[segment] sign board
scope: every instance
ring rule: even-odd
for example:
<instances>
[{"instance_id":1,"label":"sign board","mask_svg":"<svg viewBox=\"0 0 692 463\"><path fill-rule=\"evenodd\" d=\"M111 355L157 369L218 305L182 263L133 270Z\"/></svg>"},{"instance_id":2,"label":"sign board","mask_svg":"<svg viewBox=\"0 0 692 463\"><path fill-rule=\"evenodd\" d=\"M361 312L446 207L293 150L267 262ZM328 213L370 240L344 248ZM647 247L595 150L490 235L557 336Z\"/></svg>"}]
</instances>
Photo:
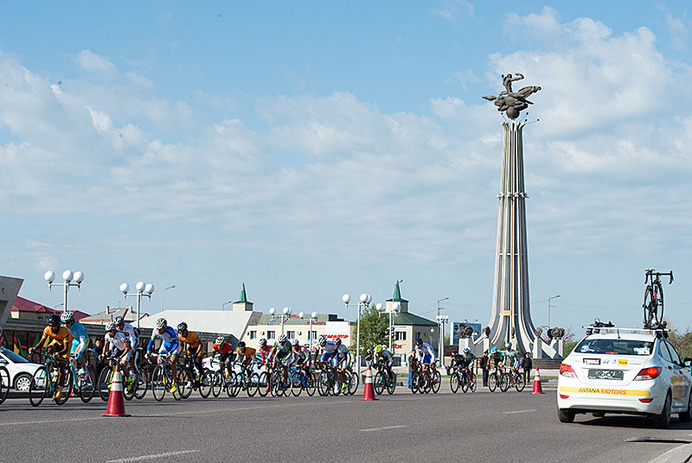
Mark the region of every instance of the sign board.
<instances>
[{"instance_id":1,"label":"sign board","mask_svg":"<svg viewBox=\"0 0 692 463\"><path fill-rule=\"evenodd\" d=\"M465 324L473 329L472 339L475 340L481 335L481 324L479 323L453 322L452 339L452 345L458 345L460 337L459 334L459 330L460 326Z\"/></svg>"}]
</instances>

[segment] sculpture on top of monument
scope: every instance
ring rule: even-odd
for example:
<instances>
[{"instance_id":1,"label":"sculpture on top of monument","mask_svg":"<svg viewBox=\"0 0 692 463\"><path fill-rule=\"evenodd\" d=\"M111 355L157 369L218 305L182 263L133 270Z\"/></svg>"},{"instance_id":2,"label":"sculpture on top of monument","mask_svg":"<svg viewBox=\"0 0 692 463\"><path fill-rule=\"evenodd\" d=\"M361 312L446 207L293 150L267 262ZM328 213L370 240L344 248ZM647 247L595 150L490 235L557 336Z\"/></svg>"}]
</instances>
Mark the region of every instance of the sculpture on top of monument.
<instances>
[{"instance_id":1,"label":"sculpture on top of monument","mask_svg":"<svg viewBox=\"0 0 692 463\"><path fill-rule=\"evenodd\" d=\"M512 89L512 82L524 79L524 76L518 72L513 75L509 73L506 75L502 75L502 79L505 90L500 92L498 96L491 95L481 97L489 101L493 101L500 112L505 112L510 119L516 119L519 115L520 111L527 109L529 104L534 104L526 98L542 89L540 86L526 86L520 89L516 93Z\"/></svg>"}]
</instances>

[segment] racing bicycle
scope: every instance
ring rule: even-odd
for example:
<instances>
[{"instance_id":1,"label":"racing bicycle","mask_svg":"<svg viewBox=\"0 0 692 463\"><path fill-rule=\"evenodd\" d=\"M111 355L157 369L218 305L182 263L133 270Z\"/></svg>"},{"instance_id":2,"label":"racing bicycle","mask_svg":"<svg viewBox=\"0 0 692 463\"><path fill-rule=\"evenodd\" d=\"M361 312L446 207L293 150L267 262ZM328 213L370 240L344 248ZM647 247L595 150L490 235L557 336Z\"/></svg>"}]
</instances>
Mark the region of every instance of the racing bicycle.
<instances>
[{"instance_id":1,"label":"racing bicycle","mask_svg":"<svg viewBox=\"0 0 692 463\"><path fill-rule=\"evenodd\" d=\"M644 329L660 329L663 325L664 302L663 293L663 289L660 277L665 276L669 277L669 285L674 281L672 269L670 272L657 272L653 269L645 269L645 284L647 284L645 290L643 307L644 311Z\"/></svg>"}]
</instances>

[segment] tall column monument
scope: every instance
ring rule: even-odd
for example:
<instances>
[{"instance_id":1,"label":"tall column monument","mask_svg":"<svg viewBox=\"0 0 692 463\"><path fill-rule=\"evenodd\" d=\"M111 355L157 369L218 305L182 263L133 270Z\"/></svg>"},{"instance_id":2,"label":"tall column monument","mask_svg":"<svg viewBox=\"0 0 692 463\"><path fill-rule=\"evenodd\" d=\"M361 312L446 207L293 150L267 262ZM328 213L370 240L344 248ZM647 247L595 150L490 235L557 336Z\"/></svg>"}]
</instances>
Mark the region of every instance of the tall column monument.
<instances>
[{"instance_id":1,"label":"tall column monument","mask_svg":"<svg viewBox=\"0 0 692 463\"><path fill-rule=\"evenodd\" d=\"M523 75L517 73L502 76L505 89L496 96L486 96L482 98L494 102L498 110L510 118L502 123L504 132L501 183L499 202L497 245L492 312L487 335L490 345L500 348L508 342L513 342L516 349L523 352L531 352L535 341L536 335L530 312L528 254L525 201L527 197L524 181L523 146L523 129L526 122L517 122L520 112L528 108L531 103L527 98L542 88L535 86L526 86L515 92L512 89L512 82L523 79Z\"/></svg>"}]
</instances>

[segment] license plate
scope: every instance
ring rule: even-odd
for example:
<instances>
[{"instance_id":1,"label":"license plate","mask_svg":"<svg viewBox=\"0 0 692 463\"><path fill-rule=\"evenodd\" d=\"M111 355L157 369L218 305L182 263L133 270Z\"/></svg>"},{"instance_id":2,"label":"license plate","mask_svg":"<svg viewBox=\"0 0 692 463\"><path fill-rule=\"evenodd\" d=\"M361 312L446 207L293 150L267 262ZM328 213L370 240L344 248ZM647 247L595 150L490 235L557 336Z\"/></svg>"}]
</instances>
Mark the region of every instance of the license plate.
<instances>
[{"instance_id":1,"label":"license plate","mask_svg":"<svg viewBox=\"0 0 692 463\"><path fill-rule=\"evenodd\" d=\"M588 379L615 380L622 380L624 375L622 370L616 370L594 369L590 369L588 372Z\"/></svg>"},{"instance_id":2,"label":"license plate","mask_svg":"<svg viewBox=\"0 0 692 463\"><path fill-rule=\"evenodd\" d=\"M601 359L599 358L584 358L583 361L584 364L591 365L600 365L601 363Z\"/></svg>"}]
</instances>

